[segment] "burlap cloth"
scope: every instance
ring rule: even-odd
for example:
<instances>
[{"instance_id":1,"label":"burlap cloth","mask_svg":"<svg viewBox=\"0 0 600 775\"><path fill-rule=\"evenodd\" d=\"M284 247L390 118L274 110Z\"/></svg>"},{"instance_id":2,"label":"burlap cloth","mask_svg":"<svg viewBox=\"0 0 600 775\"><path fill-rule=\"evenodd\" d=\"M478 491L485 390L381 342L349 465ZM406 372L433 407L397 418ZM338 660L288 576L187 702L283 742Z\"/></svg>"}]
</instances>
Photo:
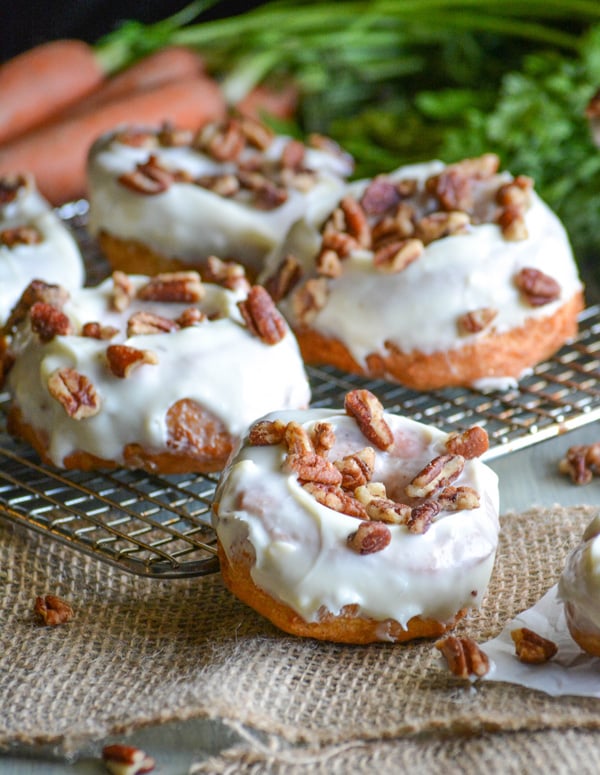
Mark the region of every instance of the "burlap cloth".
<instances>
[{"instance_id":1,"label":"burlap cloth","mask_svg":"<svg viewBox=\"0 0 600 775\"><path fill-rule=\"evenodd\" d=\"M403 646L383 644L355 647L295 639L281 633L226 592L218 576L181 580L144 579L124 573L34 533L16 529L0 520L0 747L54 744L71 751L91 740L164 721L194 718L220 718L248 732L247 744L198 766L198 772L263 771L267 767L293 773L292 766L327 772L360 771L361 762L389 768L418 759L427 771L427 758L437 752L437 761L450 763L460 749L462 772L479 769L485 739L485 757L506 757L506 740L520 741L517 751L532 772L532 746L562 748L565 762L571 749L600 751L600 700L580 698L555 698L507 684L485 683L475 689L461 686L445 670L430 641ZM556 581L568 552L595 511L591 506L567 509L556 507L503 516L500 548L490 588L481 611L473 614L458 629L482 641L498 634L507 620L534 603ZM62 596L73 604L76 614L69 624L53 628L39 626L33 614L34 596L50 592Z\"/></svg>"}]
</instances>

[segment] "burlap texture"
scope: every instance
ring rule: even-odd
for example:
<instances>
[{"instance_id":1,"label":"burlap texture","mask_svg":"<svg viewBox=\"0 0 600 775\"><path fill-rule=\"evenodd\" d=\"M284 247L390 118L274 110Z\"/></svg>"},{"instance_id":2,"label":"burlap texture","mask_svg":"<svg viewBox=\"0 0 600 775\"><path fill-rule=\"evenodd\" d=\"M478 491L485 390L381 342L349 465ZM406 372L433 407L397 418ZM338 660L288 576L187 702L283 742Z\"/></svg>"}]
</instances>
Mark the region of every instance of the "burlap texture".
<instances>
[{"instance_id":1,"label":"burlap texture","mask_svg":"<svg viewBox=\"0 0 600 775\"><path fill-rule=\"evenodd\" d=\"M462 686L448 675L430 641L402 646L384 644L356 647L296 639L281 633L234 598L223 587L218 576L172 581L139 578L116 570L33 533L0 524L0 702L0 746L57 744L70 751L90 740L163 721L196 717L219 718L279 737L286 744L334 747L332 756L344 756L343 750L373 755L370 741L381 740L377 761L395 763L416 754L422 736L519 732L547 729L600 729L600 702L592 699L551 697L511 685L487 683L475 689ZM501 541L492 583L481 612L473 614L458 628L481 641L497 635L507 620L534 603L557 579L566 555L595 511L591 506L568 509L557 507L504 516ZM34 596L50 592L62 596L73 604L77 615L69 624L53 628L38 626L33 613ZM402 738L402 745L384 745Z\"/></svg>"}]
</instances>

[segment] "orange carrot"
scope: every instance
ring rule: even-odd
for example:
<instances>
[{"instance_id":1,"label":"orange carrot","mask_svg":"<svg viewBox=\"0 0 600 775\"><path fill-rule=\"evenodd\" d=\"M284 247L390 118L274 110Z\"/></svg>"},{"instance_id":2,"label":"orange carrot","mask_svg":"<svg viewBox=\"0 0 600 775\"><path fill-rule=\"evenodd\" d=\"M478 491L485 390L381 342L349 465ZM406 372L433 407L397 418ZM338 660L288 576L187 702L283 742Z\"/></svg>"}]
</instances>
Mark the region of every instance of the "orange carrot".
<instances>
[{"instance_id":1,"label":"orange carrot","mask_svg":"<svg viewBox=\"0 0 600 775\"><path fill-rule=\"evenodd\" d=\"M92 47L80 40L61 39L39 45L20 54L0 65L0 142L15 137L90 93L102 83L105 75Z\"/></svg>"},{"instance_id":2,"label":"orange carrot","mask_svg":"<svg viewBox=\"0 0 600 775\"><path fill-rule=\"evenodd\" d=\"M67 115L78 115L102 104L136 91L152 88L169 81L174 81L200 75L204 70L204 63L198 54L184 47L169 46L150 54L105 80L96 90L59 114L58 120Z\"/></svg>"},{"instance_id":3,"label":"orange carrot","mask_svg":"<svg viewBox=\"0 0 600 775\"><path fill-rule=\"evenodd\" d=\"M284 120L293 118L298 105L299 97L299 89L291 82L280 87L276 87L265 83L255 87L236 104L236 109L242 114L261 119L265 115Z\"/></svg>"},{"instance_id":4,"label":"orange carrot","mask_svg":"<svg viewBox=\"0 0 600 775\"><path fill-rule=\"evenodd\" d=\"M168 83L119 98L79 115L46 125L0 147L0 176L11 173L30 172L35 176L40 191L55 205L86 195L86 167L87 155L92 144L100 135L121 125L157 126L168 121L179 127L195 129L207 122L220 119L225 115L226 107L219 85L206 75L194 78Z\"/></svg>"}]
</instances>

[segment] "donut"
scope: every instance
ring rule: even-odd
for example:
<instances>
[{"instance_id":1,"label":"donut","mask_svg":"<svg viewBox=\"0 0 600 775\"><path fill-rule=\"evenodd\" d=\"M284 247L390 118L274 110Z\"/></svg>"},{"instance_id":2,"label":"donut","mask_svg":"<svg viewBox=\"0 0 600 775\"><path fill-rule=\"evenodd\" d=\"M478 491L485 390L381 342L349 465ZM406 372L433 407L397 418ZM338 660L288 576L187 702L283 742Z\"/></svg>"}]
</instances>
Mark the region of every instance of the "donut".
<instances>
[{"instance_id":1,"label":"donut","mask_svg":"<svg viewBox=\"0 0 600 775\"><path fill-rule=\"evenodd\" d=\"M386 411L372 392L358 388L345 395L345 409L273 412L254 423L220 477L212 507L223 581L232 593L283 630L294 635L346 643L401 642L424 637L437 637L451 628L470 609L480 605L492 571L498 539L498 487L496 474L478 458L488 447L487 432L478 426L450 434Z\"/></svg>"},{"instance_id":2,"label":"donut","mask_svg":"<svg viewBox=\"0 0 600 775\"><path fill-rule=\"evenodd\" d=\"M267 254L280 245L292 225L298 221L319 222L340 197L346 178L353 169L352 159L330 140L314 135L306 145L289 137L277 135L255 119L241 116L205 126L197 133L164 127L159 129L125 128L103 135L90 150L88 168L88 184L90 207L89 229L98 239L105 254L114 269L149 274L181 268L200 268L209 255L236 259L254 274L260 269Z\"/></svg>"},{"instance_id":3,"label":"donut","mask_svg":"<svg viewBox=\"0 0 600 775\"><path fill-rule=\"evenodd\" d=\"M37 278L53 283L60 283L69 288L80 287L84 281L84 266L76 241L46 200L38 193L33 176L26 174L0 177L0 325L4 323L11 310L30 281Z\"/></svg>"},{"instance_id":4,"label":"donut","mask_svg":"<svg viewBox=\"0 0 600 775\"><path fill-rule=\"evenodd\" d=\"M257 417L278 407L305 408L310 400L309 386L295 339L264 288L235 282L233 289L202 282L198 273L190 270L148 277L117 272L98 286L67 293L64 289L39 283L28 289L12 314L6 386L10 396L8 431L30 443L46 463L65 469L136 468L159 473L206 472L221 470L239 437Z\"/></svg>"},{"instance_id":5,"label":"donut","mask_svg":"<svg viewBox=\"0 0 600 775\"><path fill-rule=\"evenodd\" d=\"M600 656L600 515L597 515L588 525L580 542L568 556L558 584L558 596L563 601L566 620L569 631L576 643L585 651L595 656Z\"/></svg>"},{"instance_id":6,"label":"donut","mask_svg":"<svg viewBox=\"0 0 600 775\"><path fill-rule=\"evenodd\" d=\"M269 290L296 333L304 358L309 363L328 363L343 370L389 379L418 390L463 386L486 389L512 386L531 367L550 356L577 332L577 317L583 306L582 286L563 225L533 190L532 179L499 171L498 156L488 154L448 165L438 161L400 168L391 174L352 184L319 231L300 225L292 230L278 256L272 256L260 280Z\"/></svg>"}]
</instances>

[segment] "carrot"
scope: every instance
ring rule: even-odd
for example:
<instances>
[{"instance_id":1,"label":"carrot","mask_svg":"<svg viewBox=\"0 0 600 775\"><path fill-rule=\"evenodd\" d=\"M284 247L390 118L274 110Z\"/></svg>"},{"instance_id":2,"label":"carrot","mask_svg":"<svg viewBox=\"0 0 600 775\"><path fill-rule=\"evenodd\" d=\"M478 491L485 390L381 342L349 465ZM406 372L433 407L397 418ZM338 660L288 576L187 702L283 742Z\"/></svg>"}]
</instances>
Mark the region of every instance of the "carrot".
<instances>
[{"instance_id":1,"label":"carrot","mask_svg":"<svg viewBox=\"0 0 600 775\"><path fill-rule=\"evenodd\" d=\"M92 47L82 41L73 39L61 39L39 45L20 54L0 65L0 142L15 137L88 94L100 85L104 78L104 73Z\"/></svg>"},{"instance_id":2,"label":"carrot","mask_svg":"<svg viewBox=\"0 0 600 775\"><path fill-rule=\"evenodd\" d=\"M86 192L86 167L87 155L92 144L100 135L123 124L153 126L169 121L178 127L195 129L207 122L222 118L227 110L218 84L207 76L200 77L173 82L124 96L76 116L68 117L63 121L48 124L0 147L0 176L11 173L30 172L34 174L39 190L55 205L84 196Z\"/></svg>"},{"instance_id":3,"label":"carrot","mask_svg":"<svg viewBox=\"0 0 600 775\"><path fill-rule=\"evenodd\" d=\"M204 64L200 56L187 47L169 46L165 48L155 51L108 78L94 91L58 115L58 120L67 115L78 115L129 93L145 89L153 88L163 83L200 75L204 70Z\"/></svg>"},{"instance_id":4,"label":"carrot","mask_svg":"<svg viewBox=\"0 0 600 775\"><path fill-rule=\"evenodd\" d=\"M257 85L242 98L236 105L236 109L242 114L261 119L263 114L284 120L293 118L298 105L299 97L299 89L292 83L287 83L281 87L277 87L266 84Z\"/></svg>"}]
</instances>

